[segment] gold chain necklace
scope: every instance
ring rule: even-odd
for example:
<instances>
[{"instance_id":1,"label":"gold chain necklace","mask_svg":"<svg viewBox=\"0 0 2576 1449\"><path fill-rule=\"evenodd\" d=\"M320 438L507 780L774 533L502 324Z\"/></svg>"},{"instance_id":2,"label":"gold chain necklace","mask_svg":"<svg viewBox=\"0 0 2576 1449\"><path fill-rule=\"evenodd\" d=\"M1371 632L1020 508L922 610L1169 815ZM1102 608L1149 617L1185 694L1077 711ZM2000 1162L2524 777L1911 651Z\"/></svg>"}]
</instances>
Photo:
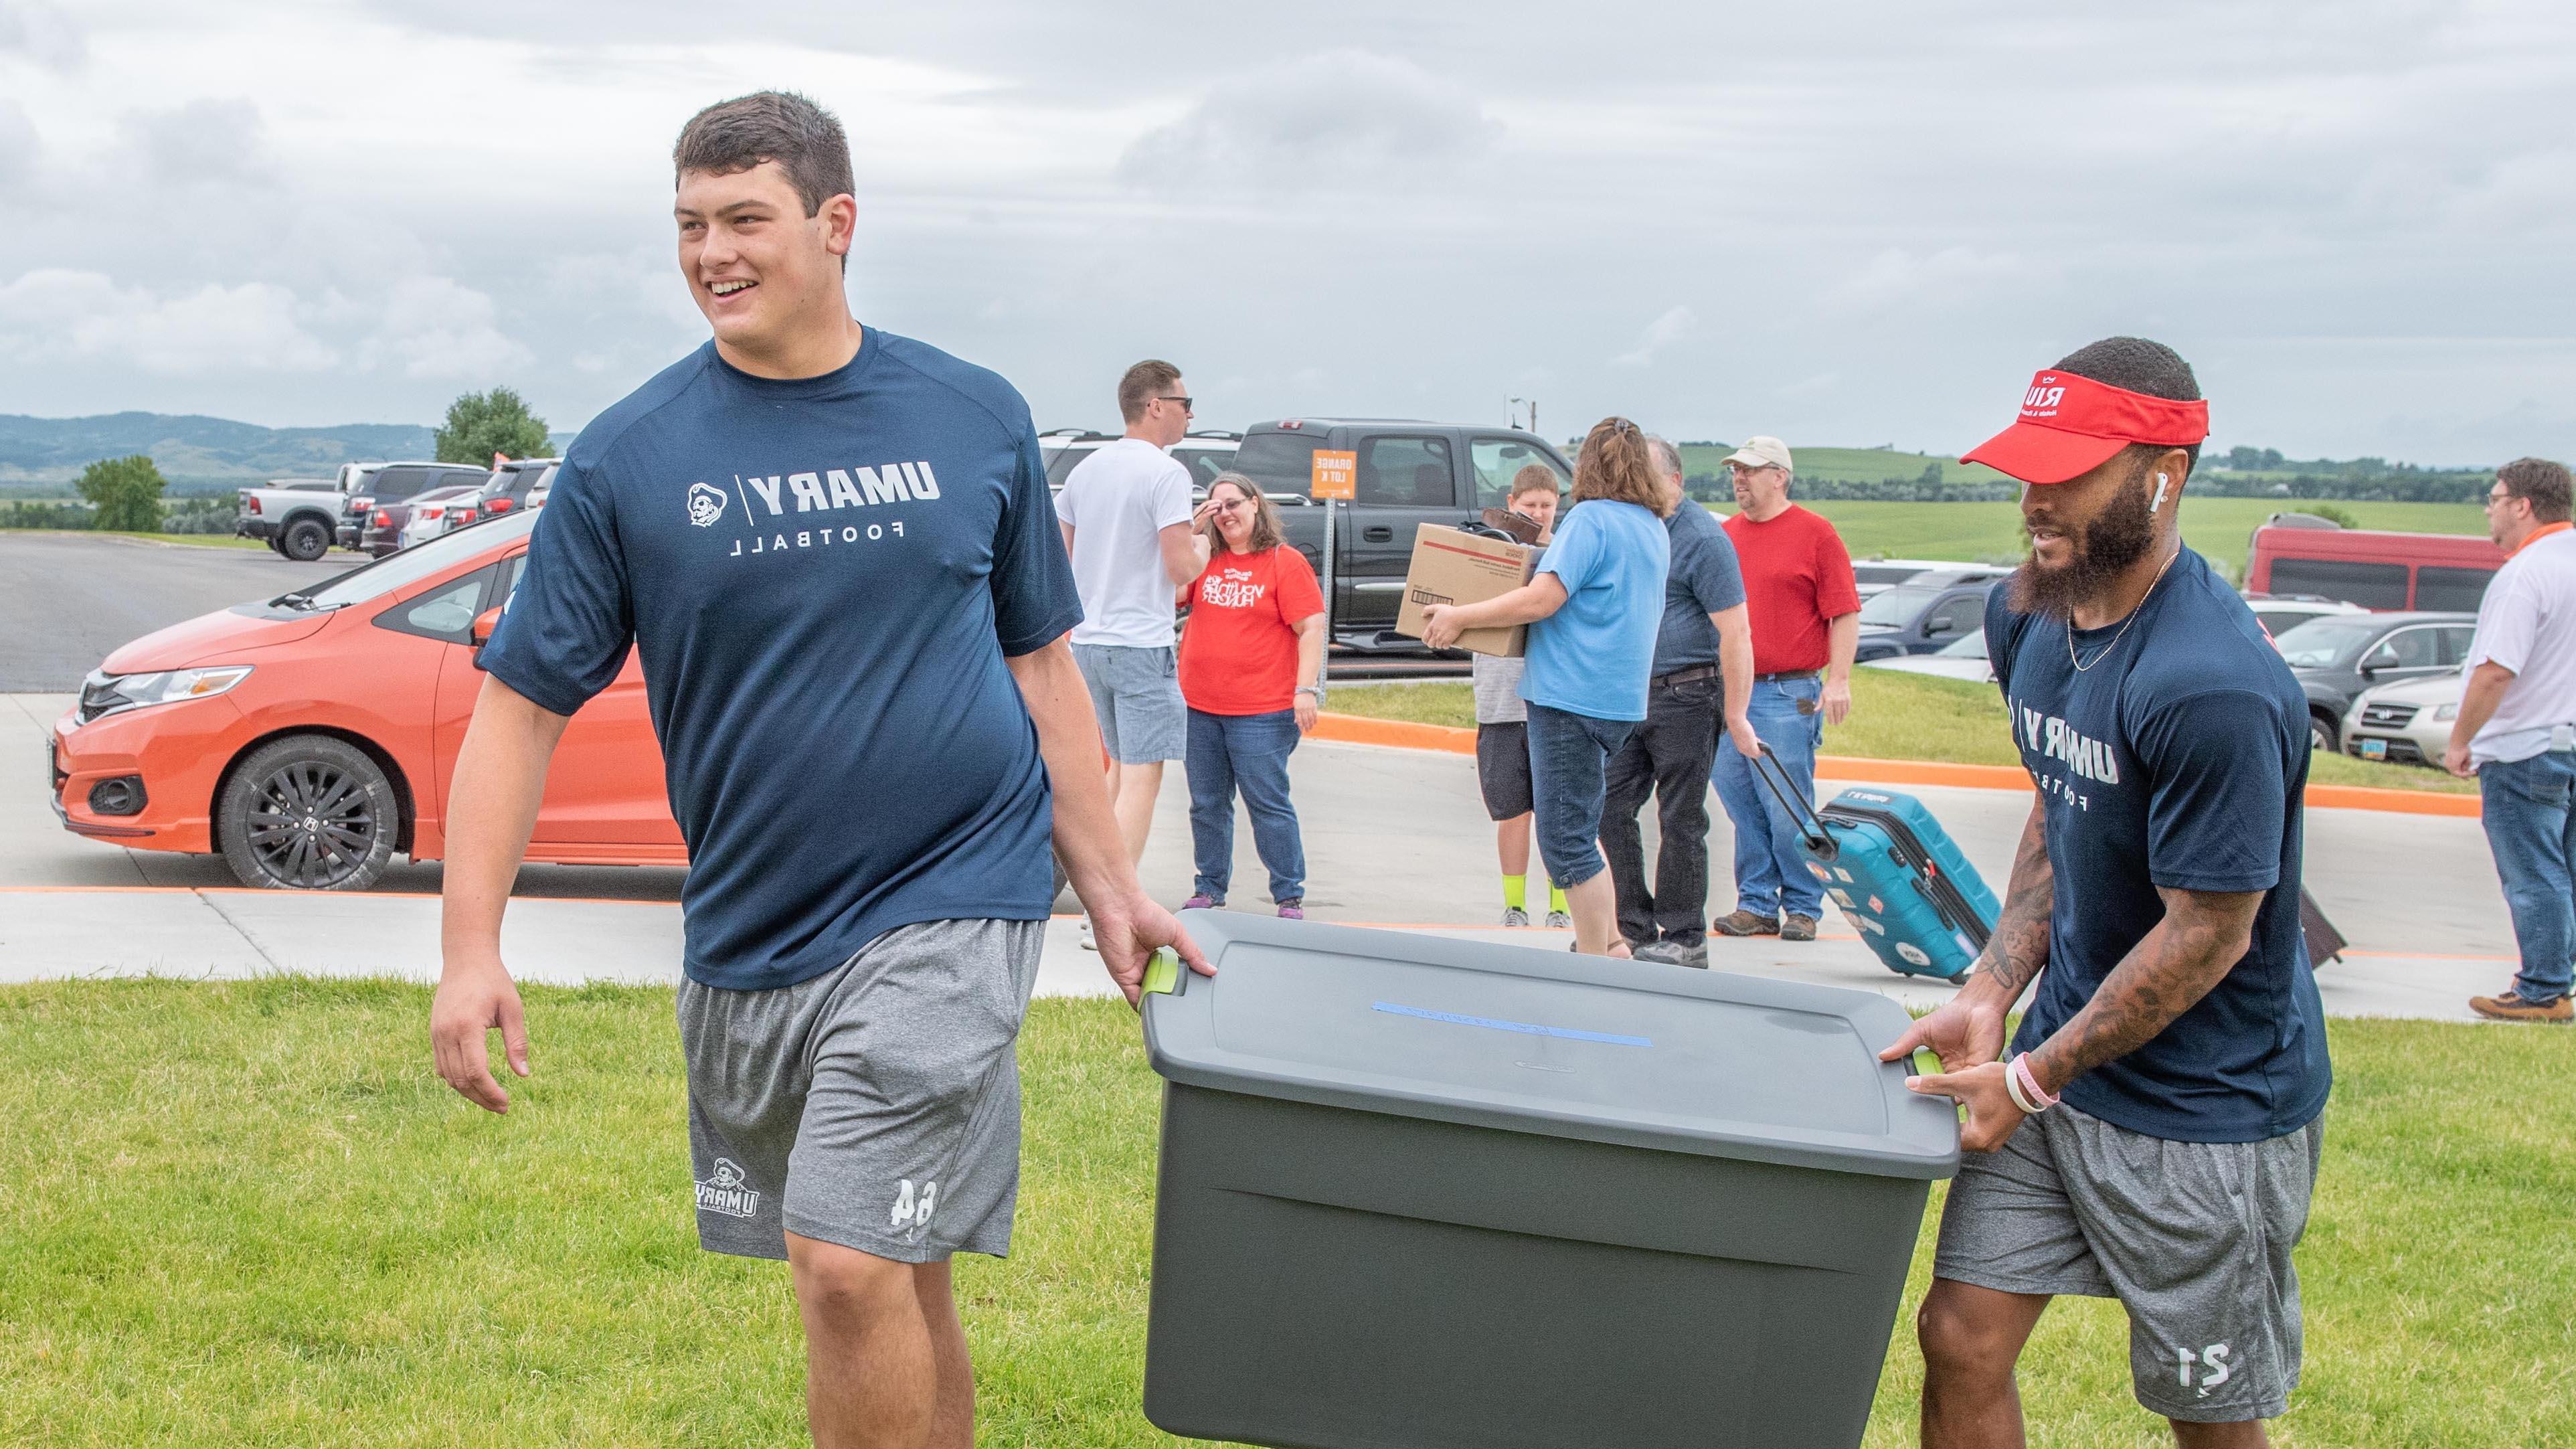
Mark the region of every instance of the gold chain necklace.
<instances>
[{"instance_id":1,"label":"gold chain necklace","mask_svg":"<svg viewBox=\"0 0 2576 1449\"><path fill-rule=\"evenodd\" d=\"M2179 545L2160 568L2137 606L2133 609L2112 639L2097 653L2093 662L2089 664L2078 661L2073 636L2075 626L2069 613L2066 640L2070 664L2080 674L2098 665L2118 644L2143 611L2167 571L2179 556L2181 549Z\"/></svg>"}]
</instances>

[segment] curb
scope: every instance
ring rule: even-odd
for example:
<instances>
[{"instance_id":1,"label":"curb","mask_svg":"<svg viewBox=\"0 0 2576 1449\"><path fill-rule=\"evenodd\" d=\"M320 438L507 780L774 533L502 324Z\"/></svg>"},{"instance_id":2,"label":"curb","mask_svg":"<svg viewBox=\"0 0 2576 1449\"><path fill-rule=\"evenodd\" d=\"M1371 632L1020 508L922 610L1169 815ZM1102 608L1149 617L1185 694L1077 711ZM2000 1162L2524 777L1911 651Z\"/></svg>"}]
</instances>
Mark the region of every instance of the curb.
<instances>
[{"instance_id":1,"label":"curb","mask_svg":"<svg viewBox=\"0 0 2576 1449\"><path fill-rule=\"evenodd\" d=\"M2019 767L1819 755L1816 774L1822 779L2010 790L2032 792L2030 777ZM1468 755L1475 753L1475 730L1326 712L1320 715L1310 738ZM2404 814L2478 819L2481 813L2478 796L2357 786L2309 785L2304 800L2309 808L2359 809Z\"/></svg>"}]
</instances>

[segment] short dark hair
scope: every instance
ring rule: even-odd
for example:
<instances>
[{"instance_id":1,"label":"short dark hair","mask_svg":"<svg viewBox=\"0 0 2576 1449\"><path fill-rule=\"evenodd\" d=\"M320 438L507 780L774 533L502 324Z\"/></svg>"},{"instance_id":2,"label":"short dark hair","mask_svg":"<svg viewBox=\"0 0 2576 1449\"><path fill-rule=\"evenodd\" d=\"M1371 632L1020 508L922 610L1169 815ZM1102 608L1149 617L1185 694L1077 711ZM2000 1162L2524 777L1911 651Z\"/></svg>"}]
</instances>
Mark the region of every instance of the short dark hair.
<instances>
[{"instance_id":1,"label":"short dark hair","mask_svg":"<svg viewBox=\"0 0 2576 1449\"><path fill-rule=\"evenodd\" d=\"M2525 457L2504 465L2497 470L2496 477L2510 495L2528 501L2537 523L2569 522L2571 510L2571 473L2565 465L2537 457Z\"/></svg>"},{"instance_id":2,"label":"short dark hair","mask_svg":"<svg viewBox=\"0 0 2576 1449\"><path fill-rule=\"evenodd\" d=\"M855 192L851 158L845 132L835 116L805 96L792 92L762 91L705 107L688 121L674 147L675 186L680 175L694 170L721 176L749 170L765 162L777 161L794 187L809 218L834 196Z\"/></svg>"},{"instance_id":3,"label":"short dark hair","mask_svg":"<svg viewBox=\"0 0 2576 1449\"><path fill-rule=\"evenodd\" d=\"M1148 359L1133 364L1122 376L1116 395L1122 419L1132 425L1141 420L1150 401L1180 379L1180 371L1174 364L1157 359Z\"/></svg>"},{"instance_id":4,"label":"short dark hair","mask_svg":"<svg viewBox=\"0 0 2576 1449\"><path fill-rule=\"evenodd\" d=\"M2171 348L2151 340L2129 336L2113 336L2088 345L2058 361L2056 369L2131 392L2176 401L2198 401L2202 395L2190 365ZM2168 450L2160 445L2131 444L2130 453L2158 454ZM2196 467L2200 444L2185 446L2187 472Z\"/></svg>"}]
</instances>

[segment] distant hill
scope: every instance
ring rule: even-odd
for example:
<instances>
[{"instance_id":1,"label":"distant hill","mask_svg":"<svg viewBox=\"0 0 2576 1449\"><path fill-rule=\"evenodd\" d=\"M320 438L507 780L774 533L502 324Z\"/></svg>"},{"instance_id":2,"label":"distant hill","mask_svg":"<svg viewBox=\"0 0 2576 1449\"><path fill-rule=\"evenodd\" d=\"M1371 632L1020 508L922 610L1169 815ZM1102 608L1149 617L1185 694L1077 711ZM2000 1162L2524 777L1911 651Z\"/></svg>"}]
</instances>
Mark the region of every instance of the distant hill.
<instances>
[{"instance_id":1,"label":"distant hill","mask_svg":"<svg viewBox=\"0 0 2576 1449\"><path fill-rule=\"evenodd\" d=\"M0 489L18 493L57 491L96 459L148 453L174 485L229 485L245 480L271 477L328 475L344 462L432 457L435 430L421 425L367 424L278 429L206 416L126 412L62 419L0 414Z\"/></svg>"}]
</instances>

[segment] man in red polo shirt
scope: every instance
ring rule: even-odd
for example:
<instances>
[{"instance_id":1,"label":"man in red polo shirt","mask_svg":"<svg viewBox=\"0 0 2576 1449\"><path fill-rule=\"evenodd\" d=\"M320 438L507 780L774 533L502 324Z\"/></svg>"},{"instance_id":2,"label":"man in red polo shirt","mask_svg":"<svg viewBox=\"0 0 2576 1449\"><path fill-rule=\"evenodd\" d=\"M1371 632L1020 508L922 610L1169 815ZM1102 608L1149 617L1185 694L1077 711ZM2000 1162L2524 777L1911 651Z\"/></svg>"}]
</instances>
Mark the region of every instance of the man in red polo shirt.
<instances>
[{"instance_id":1,"label":"man in red polo shirt","mask_svg":"<svg viewBox=\"0 0 2576 1449\"><path fill-rule=\"evenodd\" d=\"M1779 438L1756 435L1726 459L1740 510L1723 525L1740 558L1752 635L1754 680L1749 720L1803 797L1812 802L1815 757L1824 723L1842 723L1850 709L1850 676L1857 644L1859 600L1847 549L1828 520L1789 501L1793 457ZM1711 772L1712 783L1733 826L1737 907L1711 926L1727 936L1779 935L1789 941L1813 941L1824 896L1797 851L1798 826L1753 773L1752 761L1738 751L1721 749Z\"/></svg>"}]
</instances>

